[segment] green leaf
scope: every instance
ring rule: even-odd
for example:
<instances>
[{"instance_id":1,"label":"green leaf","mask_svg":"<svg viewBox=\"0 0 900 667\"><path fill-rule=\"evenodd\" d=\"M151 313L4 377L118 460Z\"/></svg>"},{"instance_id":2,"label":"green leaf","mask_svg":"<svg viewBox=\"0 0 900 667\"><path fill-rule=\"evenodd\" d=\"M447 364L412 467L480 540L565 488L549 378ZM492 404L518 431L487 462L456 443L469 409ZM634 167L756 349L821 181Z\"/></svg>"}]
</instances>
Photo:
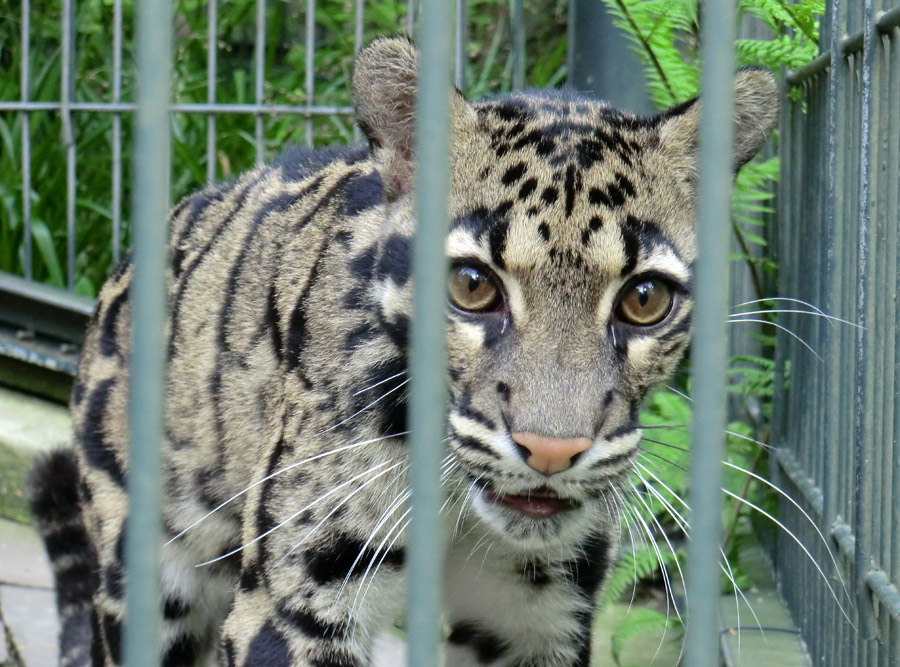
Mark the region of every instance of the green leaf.
<instances>
[{"instance_id":1,"label":"green leaf","mask_svg":"<svg viewBox=\"0 0 900 667\"><path fill-rule=\"evenodd\" d=\"M630 612L615 628L611 637L611 650L613 659L617 665L621 665L622 654L630 640L640 636L646 642L648 635L652 636L665 630L667 626L678 625L677 617L669 617L655 610L641 607L633 607Z\"/></svg>"}]
</instances>

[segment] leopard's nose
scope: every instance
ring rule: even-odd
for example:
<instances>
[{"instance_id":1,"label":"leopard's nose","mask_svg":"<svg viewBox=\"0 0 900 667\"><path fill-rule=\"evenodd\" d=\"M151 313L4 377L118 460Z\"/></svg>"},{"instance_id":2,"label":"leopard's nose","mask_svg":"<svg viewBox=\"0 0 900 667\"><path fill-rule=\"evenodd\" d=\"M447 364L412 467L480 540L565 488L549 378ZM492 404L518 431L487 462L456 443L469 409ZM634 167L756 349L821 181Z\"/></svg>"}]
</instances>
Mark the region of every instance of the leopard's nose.
<instances>
[{"instance_id":1,"label":"leopard's nose","mask_svg":"<svg viewBox=\"0 0 900 667\"><path fill-rule=\"evenodd\" d=\"M543 436L529 432L515 432L510 434L514 442L529 452L525 459L526 463L538 472L549 476L569 468L574 457L590 448L592 440L586 437L568 438L555 438Z\"/></svg>"}]
</instances>

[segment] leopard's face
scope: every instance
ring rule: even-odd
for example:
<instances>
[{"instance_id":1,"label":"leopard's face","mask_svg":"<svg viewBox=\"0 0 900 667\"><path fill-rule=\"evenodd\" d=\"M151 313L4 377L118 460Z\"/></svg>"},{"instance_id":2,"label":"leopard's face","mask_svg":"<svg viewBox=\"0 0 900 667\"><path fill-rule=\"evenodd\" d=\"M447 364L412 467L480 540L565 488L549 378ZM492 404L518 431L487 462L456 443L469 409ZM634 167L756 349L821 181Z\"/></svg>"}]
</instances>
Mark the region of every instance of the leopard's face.
<instances>
[{"instance_id":1,"label":"leopard's face","mask_svg":"<svg viewBox=\"0 0 900 667\"><path fill-rule=\"evenodd\" d=\"M592 525L618 526L621 489L640 447L638 409L648 391L671 375L688 347L691 323L691 267L695 257L696 145L697 104L684 105L643 120L568 94L519 93L499 100L470 104L458 96L453 99L452 127L447 331L448 358L448 447L456 463L457 488L482 522L524 550L577 542ZM415 226L410 193L398 197L381 246L382 278L375 291L381 322L393 328L411 317L412 284L398 285L389 269L407 248ZM775 117L766 117L737 134L735 162L737 167L757 150ZM740 104L743 89L754 105L763 103L758 88L773 94L770 76L755 72L737 83L738 115L754 116Z\"/></svg>"}]
</instances>

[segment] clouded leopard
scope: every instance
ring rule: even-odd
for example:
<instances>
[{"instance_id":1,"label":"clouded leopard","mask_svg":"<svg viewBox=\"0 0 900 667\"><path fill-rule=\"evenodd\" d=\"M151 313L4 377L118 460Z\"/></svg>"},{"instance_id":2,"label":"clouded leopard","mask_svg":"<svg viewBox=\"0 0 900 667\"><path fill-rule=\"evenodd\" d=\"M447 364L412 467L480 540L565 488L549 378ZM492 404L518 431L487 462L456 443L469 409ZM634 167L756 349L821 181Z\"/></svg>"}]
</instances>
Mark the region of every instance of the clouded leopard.
<instances>
[{"instance_id":1,"label":"clouded leopard","mask_svg":"<svg viewBox=\"0 0 900 667\"><path fill-rule=\"evenodd\" d=\"M413 197L416 52L405 38L377 40L358 55L353 80L354 104L368 147L310 152L295 150L234 180L183 199L171 213L164 508L165 546L161 545L164 666L207 664L323 667L368 665L372 636L402 613L408 499L405 406L411 294L410 255L415 226ZM530 90L475 103L453 93L447 322L449 406L444 462L448 665L587 667L593 608L617 554L621 508L617 495L639 450L638 406L649 389L669 376L689 345L699 105L695 100L643 119L569 92ZM122 558L128 464L126 411L131 267L126 259L104 287L86 340L71 403L78 445L74 455L56 454L38 468L31 493L55 565L64 624L64 663L119 664L124 607ZM749 68L735 77L735 171L760 148L776 121L778 98L772 75Z\"/></svg>"}]
</instances>

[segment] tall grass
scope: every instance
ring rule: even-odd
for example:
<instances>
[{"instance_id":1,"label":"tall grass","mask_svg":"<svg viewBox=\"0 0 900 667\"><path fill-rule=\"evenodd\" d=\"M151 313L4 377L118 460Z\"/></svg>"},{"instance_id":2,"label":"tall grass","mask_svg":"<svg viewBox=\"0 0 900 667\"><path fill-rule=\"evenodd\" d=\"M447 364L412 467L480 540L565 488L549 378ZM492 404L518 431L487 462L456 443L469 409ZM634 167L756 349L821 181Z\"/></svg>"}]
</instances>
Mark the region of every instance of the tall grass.
<instances>
[{"instance_id":1,"label":"tall grass","mask_svg":"<svg viewBox=\"0 0 900 667\"><path fill-rule=\"evenodd\" d=\"M71 113L77 163L74 291L93 297L113 265L113 114L80 111ZM62 123L58 112L34 112L30 115L32 263L34 279L61 287L66 287L66 150L62 140ZM266 104L306 104L305 84L305 2L269 1L266 6L264 100ZM474 98L510 89L512 66L508 0L467 0L469 16L465 68L468 94ZM218 6L216 97L218 103L249 103L255 101L256 0L226 0ZM75 3L74 100L80 102L111 102L113 87L113 0L80 0ZM315 72L314 101L320 105L350 105L349 84L354 46L354 0L318 0L316 8ZM0 112L0 270L23 275L25 263L25 231L22 196L22 112ZM180 103L207 102L207 1L177 0L175 6L174 100ZM529 0L525 2L529 85L553 85L565 78L565 5L551 0ZM60 101L62 4L57 0L31 0L29 100ZM207 116L180 112L172 116L172 202L203 185L207 174ZM253 116L227 113L216 116L215 178L228 179L253 165L256 158ZM21 3L4 3L0 8L0 100L21 100L20 75L22 64ZM368 0L364 12L364 40L406 31L406 0ZM306 119L295 115L268 116L264 120L264 157L268 160L288 145L306 143ZM123 0L122 100L132 102L135 88L134 47L134 0ZM132 163L131 114L122 114L122 247L127 247ZM353 119L345 116L315 116L313 142L319 146L353 141Z\"/></svg>"}]
</instances>

